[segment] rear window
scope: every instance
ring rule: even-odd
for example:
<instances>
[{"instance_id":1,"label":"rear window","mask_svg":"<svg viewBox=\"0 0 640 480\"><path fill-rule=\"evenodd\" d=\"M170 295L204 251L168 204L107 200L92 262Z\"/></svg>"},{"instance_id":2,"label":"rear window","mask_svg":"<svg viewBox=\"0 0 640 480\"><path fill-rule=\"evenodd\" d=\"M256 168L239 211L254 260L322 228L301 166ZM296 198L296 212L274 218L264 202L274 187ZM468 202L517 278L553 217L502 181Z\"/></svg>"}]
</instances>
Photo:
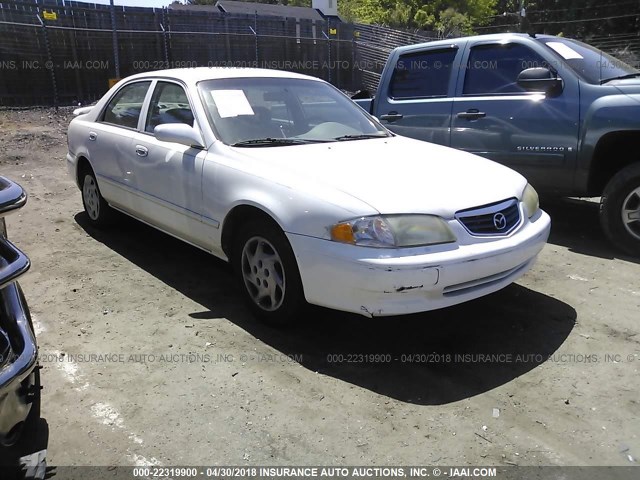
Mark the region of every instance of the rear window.
<instances>
[{"instance_id":1,"label":"rear window","mask_svg":"<svg viewBox=\"0 0 640 480\"><path fill-rule=\"evenodd\" d=\"M451 74L453 62L458 49L449 48L442 50L433 50L401 55L395 67L390 84L389 97L396 99L404 99L446 96L448 92L449 81Z\"/></svg>"}]
</instances>

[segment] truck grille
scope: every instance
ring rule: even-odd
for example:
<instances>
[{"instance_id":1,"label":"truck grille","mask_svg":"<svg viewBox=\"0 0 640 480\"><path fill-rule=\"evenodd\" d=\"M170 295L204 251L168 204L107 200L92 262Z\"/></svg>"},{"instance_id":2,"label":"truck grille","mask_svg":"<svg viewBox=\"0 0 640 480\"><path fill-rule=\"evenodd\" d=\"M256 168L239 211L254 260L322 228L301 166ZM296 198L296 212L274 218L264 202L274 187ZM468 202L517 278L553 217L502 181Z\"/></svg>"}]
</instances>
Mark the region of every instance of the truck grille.
<instances>
[{"instance_id":1,"label":"truck grille","mask_svg":"<svg viewBox=\"0 0 640 480\"><path fill-rule=\"evenodd\" d=\"M457 212L455 216L470 234L476 236L503 236L508 234L521 224L521 218L517 199L510 199L498 203Z\"/></svg>"}]
</instances>

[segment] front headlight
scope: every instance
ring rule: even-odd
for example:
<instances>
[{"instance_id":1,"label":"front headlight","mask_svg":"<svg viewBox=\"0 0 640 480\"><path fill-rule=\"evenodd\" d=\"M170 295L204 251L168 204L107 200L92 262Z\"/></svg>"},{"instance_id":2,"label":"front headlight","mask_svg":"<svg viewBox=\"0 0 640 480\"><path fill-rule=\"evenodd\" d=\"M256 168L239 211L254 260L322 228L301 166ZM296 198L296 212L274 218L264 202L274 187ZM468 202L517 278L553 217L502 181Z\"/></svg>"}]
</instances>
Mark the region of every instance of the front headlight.
<instances>
[{"instance_id":1,"label":"front headlight","mask_svg":"<svg viewBox=\"0 0 640 480\"><path fill-rule=\"evenodd\" d=\"M535 189L528 183L523 192L522 197L522 201L524 205L526 213L529 219L540 209L539 202L539 197Z\"/></svg>"},{"instance_id":2,"label":"front headlight","mask_svg":"<svg viewBox=\"0 0 640 480\"><path fill-rule=\"evenodd\" d=\"M414 214L410 215L395 215L364 217L339 223L330 227L330 234L333 241L363 246L383 248L413 247L453 242L457 239L445 221L438 216Z\"/></svg>"}]
</instances>

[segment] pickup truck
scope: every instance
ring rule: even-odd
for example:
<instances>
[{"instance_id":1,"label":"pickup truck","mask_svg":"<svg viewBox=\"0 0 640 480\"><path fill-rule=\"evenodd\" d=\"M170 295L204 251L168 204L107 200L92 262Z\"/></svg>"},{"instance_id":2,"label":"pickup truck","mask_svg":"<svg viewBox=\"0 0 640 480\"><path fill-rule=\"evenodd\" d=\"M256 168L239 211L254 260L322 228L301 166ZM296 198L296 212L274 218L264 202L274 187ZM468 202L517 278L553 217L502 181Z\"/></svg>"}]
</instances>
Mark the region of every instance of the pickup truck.
<instances>
[{"instance_id":1,"label":"pickup truck","mask_svg":"<svg viewBox=\"0 0 640 480\"><path fill-rule=\"evenodd\" d=\"M481 155L520 171L540 193L567 196L600 197L600 219L604 231L613 244L631 255L640 254L640 71L585 43L561 37L509 33L458 38L400 47L392 51L383 70L375 98L353 98L361 106L397 134L444 145Z\"/></svg>"}]
</instances>

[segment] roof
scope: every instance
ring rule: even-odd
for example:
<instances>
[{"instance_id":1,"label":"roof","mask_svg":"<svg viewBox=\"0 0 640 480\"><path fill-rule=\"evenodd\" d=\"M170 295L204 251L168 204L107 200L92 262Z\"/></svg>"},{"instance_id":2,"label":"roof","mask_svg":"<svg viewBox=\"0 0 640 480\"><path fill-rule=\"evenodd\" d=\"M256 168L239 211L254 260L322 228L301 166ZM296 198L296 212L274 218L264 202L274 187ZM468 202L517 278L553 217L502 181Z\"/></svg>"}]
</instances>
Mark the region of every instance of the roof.
<instances>
[{"instance_id":1,"label":"roof","mask_svg":"<svg viewBox=\"0 0 640 480\"><path fill-rule=\"evenodd\" d=\"M548 35L536 34L534 38L530 34L522 33L507 32L505 33L497 33L465 37L449 38L441 40L430 41L397 47L396 50L402 52L418 49L426 45L433 46L438 46L449 45L453 42L486 41L494 41L498 42L515 38L530 38L534 39L549 38L555 38L554 36Z\"/></svg>"},{"instance_id":2,"label":"roof","mask_svg":"<svg viewBox=\"0 0 640 480\"><path fill-rule=\"evenodd\" d=\"M256 3L233 0L220 0L214 5L192 5L170 4L170 8L178 10L209 12L221 12L235 14L255 15L256 13L260 16L273 16L287 18L296 18L323 21L323 16L316 10L312 8L282 5Z\"/></svg>"},{"instance_id":3,"label":"roof","mask_svg":"<svg viewBox=\"0 0 640 480\"><path fill-rule=\"evenodd\" d=\"M323 20L322 15L313 8L283 5L267 4L248 2L229 0L218 0L216 6L223 11L228 13L249 14L255 14L269 16L276 16L290 18L296 18L316 20Z\"/></svg>"},{"instance_id":4,"label":"roof","mask_svg":"<svg viewBox=\"0 0 640 480\"><path fill-rule=\"evenodd\" d=\"M291 78L321 81L320 79L306 75L278 70L255 68L200 67L196 68L192 68L170 69L146 72L127 77L126 81L137 79L148 78L152 79L159 78L167 78L180 80L188 84L194 84L201 81L216 79L233 78L246 78L250 77L265 78Z\"/></svg>"}]
</instances>

